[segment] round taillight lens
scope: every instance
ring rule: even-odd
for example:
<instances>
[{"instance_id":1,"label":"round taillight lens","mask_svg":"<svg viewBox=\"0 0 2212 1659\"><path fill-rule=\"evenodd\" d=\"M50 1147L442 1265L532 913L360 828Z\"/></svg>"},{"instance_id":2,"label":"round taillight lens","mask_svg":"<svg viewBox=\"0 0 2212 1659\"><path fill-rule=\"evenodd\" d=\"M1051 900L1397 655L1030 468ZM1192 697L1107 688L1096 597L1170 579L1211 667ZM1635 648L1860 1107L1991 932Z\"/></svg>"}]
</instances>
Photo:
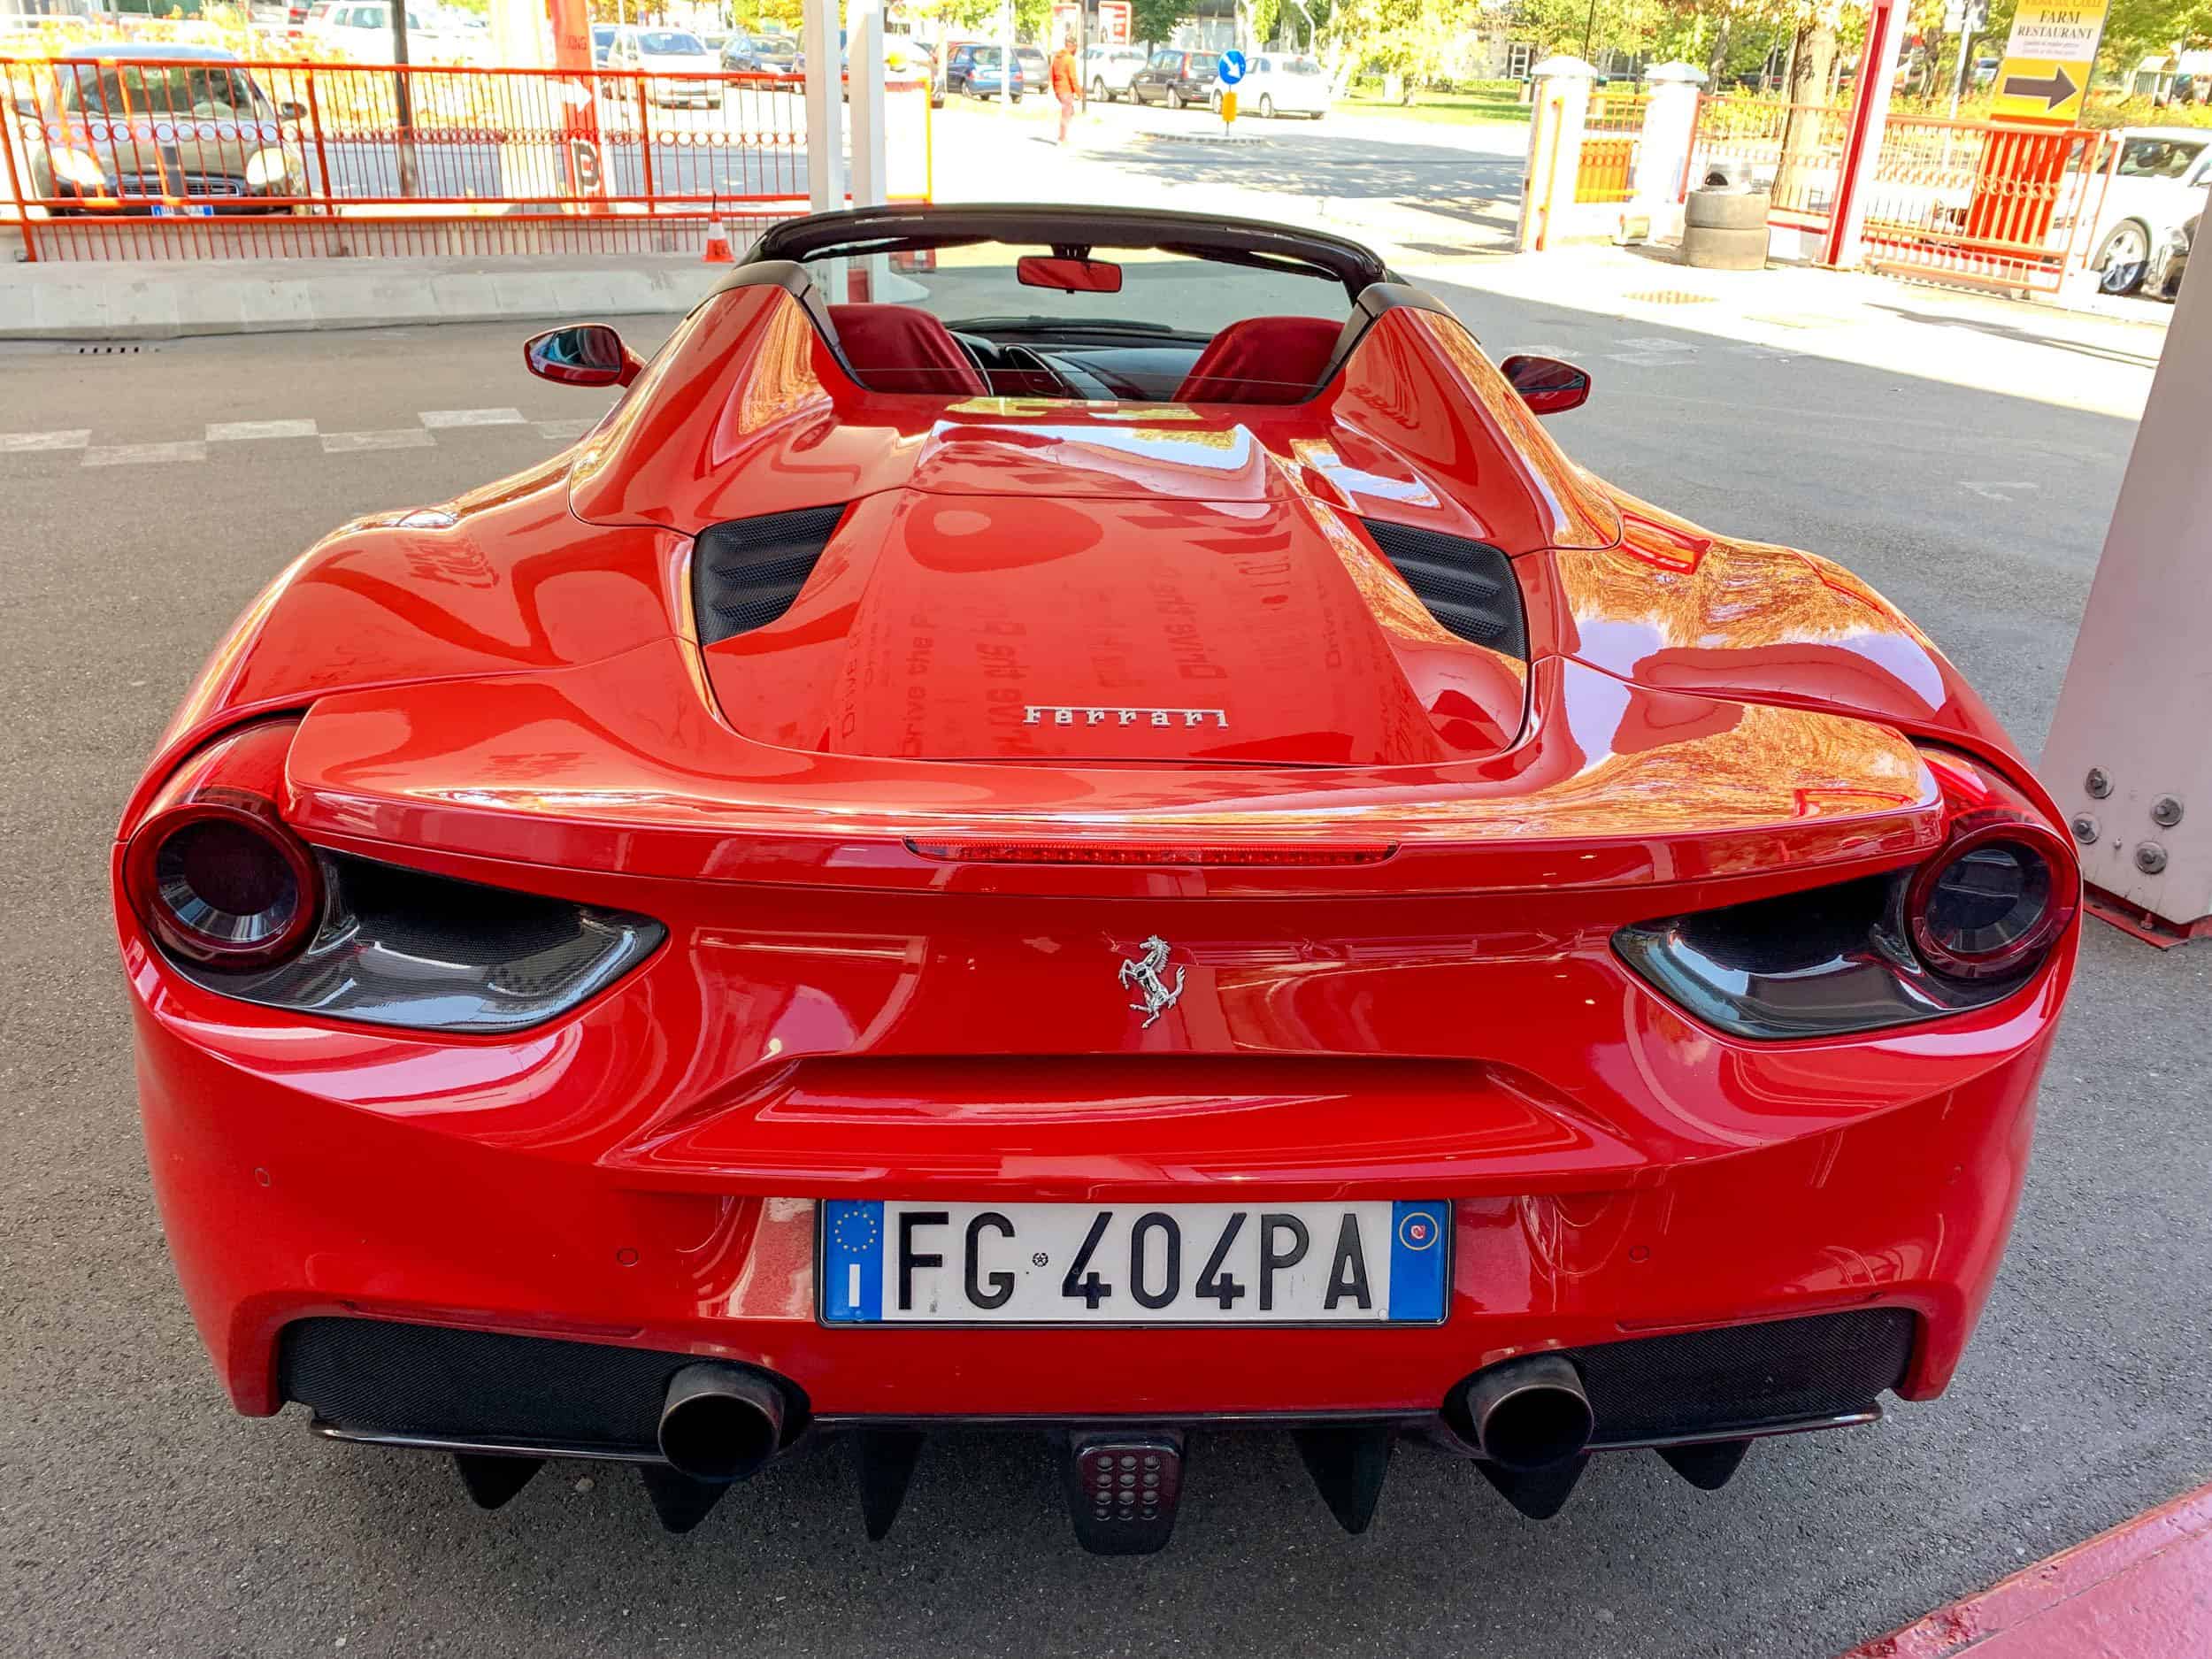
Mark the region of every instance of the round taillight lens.
<instances>
[{"instance_id":1,"label":"round taillight lens","mask_svg":"<svg viewBox=\"0 0 2212 1659\"><path fill-rule=\"evenodd\" d=\"M311 856L275 817L274 809L200 802L164 813L144 826L134 840L128 856L129 892L140 916L167 949L198 964L239 969L265 966L291 956L305 945L316 926L319 885Z\"/></svg>"},{"instance_id":2,"label":"round taillight lens","mask_svg":"<svg viewBox=\"0 0 2212 1659\"><path fill-rule=\"evenodd\" d=\"M2023 969L2058 936L2075 908L2062 855L2055 855L2041 833L2020 825L1995 825L1961 837L1916 878L1907 906L1916 948L1932 968L1953 978L1985 979Z\"/></svg>"}]
</instances>

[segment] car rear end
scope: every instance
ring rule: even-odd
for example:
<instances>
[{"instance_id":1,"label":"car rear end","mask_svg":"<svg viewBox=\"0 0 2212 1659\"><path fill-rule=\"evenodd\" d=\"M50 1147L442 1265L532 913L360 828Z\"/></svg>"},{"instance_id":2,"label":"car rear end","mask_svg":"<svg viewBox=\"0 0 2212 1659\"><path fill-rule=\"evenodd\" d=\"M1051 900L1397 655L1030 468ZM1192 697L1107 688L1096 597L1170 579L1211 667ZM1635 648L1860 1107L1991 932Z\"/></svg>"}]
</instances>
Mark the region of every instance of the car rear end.
<instances>
[{"instance_id":1,"label":"car rear end","mask_svg":"<svg viewBox=\"0 0 2212 1659\"><path fill-rule=\"evenodd\" d=\"M1306 56L1273 58L1264 91L1279 112L1319 119L1329 108L1330 81L1325 68L1318 61Z\"/></svg>"},{"instance_id":2,"label":"car rear end","mask_svg":"<svg viewBox=\"0 0 2212 1659\"><path fill-rule=\"evenodd\" d=\"M301 1402L332 1437L488 1456L580 1455L641 1463L672 1525L717 1484L836 1430L895 1475L932 1428L1000 1424L1061 1437L1077 1530L1094 1548L1152 1548L1165 1540L1193 1429L1290 1427L1340 1519L1362 1525L1392 1443L1412 1436L1471 1458L1528 1513L1555 1509L1589 1450L1657 1446L1694 1479L1725 1475L1750 1437L1869 1420L1882 1393L1940 1390L1991 1282L2024 1168L2036 1084L2071 964L2072 862L2047 809L1993 766L1852 718L1648 693L1557 656L1492 664L1513 718L1479 718L1481 694L1432 716L1368 672L1392 652L1477 685L1465 641L1365 611L1357 572L1397 533L1217 509L893 494L817 524L738 525L691 556L696 641L659 641L566 670L346 693L214 733L147 780L114 854L150 1162L188 1298L240 1409ZM1153 546L1196 535L1213 561L1142 585L1156 630L1107 596L1071 616L1046 605L1055 568L1002 550L1015 518L1110 527L1095 563L1148 511ZM1152 657L1189 696L1002 697L993 664L1153 678ZM804 536L872 579L797 609L763 574ZM1488 757L1453 785L1403 768L1404 745L1440 741ZM1274 594L1277 629L1230 644L1227 619ZM767 727L820 698L830 715L810 746ZM634 531L641 567L685 568L679 540ZM949 604L979 557L996 573L981 611ZM871 660L899 664L898 697L852 679ZM1334 637L1332 675L1311 675L1306 634ZM410 532L419 561L447 547L436 527ZM1518 612L1519 572L1485 599Z\"/></svg>"}]
</instances>

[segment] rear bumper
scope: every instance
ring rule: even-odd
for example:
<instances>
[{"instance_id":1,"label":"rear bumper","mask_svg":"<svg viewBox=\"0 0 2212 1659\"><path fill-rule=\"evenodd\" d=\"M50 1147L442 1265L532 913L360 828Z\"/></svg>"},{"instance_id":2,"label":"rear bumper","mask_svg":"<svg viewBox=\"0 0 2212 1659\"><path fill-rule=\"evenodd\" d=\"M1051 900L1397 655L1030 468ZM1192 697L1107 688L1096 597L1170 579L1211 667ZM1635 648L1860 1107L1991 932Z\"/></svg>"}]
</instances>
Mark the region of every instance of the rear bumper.
<instances>
[{"instance_id":1,"label":"rear bumper","mask_svg":"<svg viewBox=\"0 0 2212 1659\"><path fill-rule=\"evenodd\" d=\"M573 1019L513 1040L432 1042L298 1024L198 991L153 958L126 928L151 1172L182 1284L222 1380L240 1411L265 1415L285 1402L278 1357L287 1326L311 1318L386 1320L741 1362L787 1378L824 1419L1434 1417L1469 1374L1514 1355L1815 1314L1894 1310L1912 1317L1911 1356L1894 1386L1915 1399L1939 1393L1955 1365L1996 1268L2028 1156L2037 1079L2065 975L2062 965L2000 1008L1875 1043L1730 1049L1671 1016L1655 1019L1690 1070L1678 1073L1652 1029L1594 1063L1597 1075L1712 1132L1703 1145L1624 1129L1594 1086L1540 1098L1502 1083L1450 1117L1417 1088L1385 1098L1276 1095L1166 1115L1102 1110L1082 1125L1008 1114L971 1125L944 1102L704 1087L732 1070L710 1046L679 1041L700 962L672 949ZM826 1327L815 1317L815 1201L856 1195L1129 1202L1217 1198L1231 1179L1241 1198L1449 1197L1455 1202L1454 1286L1445 1323L1429 1327L1023 1330Z\"/></svg>"}]
</instances>

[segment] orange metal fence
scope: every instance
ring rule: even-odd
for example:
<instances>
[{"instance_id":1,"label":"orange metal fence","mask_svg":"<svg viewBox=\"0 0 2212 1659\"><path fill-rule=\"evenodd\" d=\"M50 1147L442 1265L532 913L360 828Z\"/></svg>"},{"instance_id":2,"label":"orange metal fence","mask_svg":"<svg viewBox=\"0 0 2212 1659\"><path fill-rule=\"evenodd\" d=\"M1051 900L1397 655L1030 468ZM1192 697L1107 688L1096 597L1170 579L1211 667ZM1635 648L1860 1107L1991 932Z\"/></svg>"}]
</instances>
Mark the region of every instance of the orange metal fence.
<instances>
[{"instance_id":1,"label":"orange metal fence","mask_svg":"<svg viewBox=\"0 0 2212 1659\"><path fill-rule=\"evenodd\" d=\"M97 59L0 58L0 215L14 219L28 258L297 257L441 252L672 251L694 246L710 215L746 223L805 211L807 188L803 82L797 76L596 72L191 60L125 57ZM927 196L927 88L894 85L887 100L895 142L894 200Z\"/></svg>"},{"instance_id":2,"label":"orange metal fence","mask_svg":"<svg viewBox=\"0 0 2212 1659\"><path fill-rule=\"evenodd\" d=\"M1577 203L1612 204L1627 202L1632 196L1634 158L1648 99L1634 96L1609 97L1601 89L1593 94L1585 126L1574 198Z\"/></svg>"},{"instance_id":3,"label":"orange metal fence","mask_svg":"<svg viewBox=\"0 0 2212 1659\"><path fill-rule=\"evenodd\" d=\"M2085 232L2096 220L2107 184L2104 134L2079 129L2035 129L1893 115L1890 120L1867 199L1864 235L1869 264L1882 268L2009 288L2053 290L2086 252Z\"/></svg>"},{"instance_id":4,"label":"orange metal fence","mask_svg":"<svg viewBox=\"0 0 2212 1659\"><path fill-rule=\"evenodd\" d=\"M1716 165L1728 169L1771 194L1770 221L1788 227L1817 231L1827 227L1839 185L1848 111L1846 108L1762 98L1707 97L1701 102L1687 180L1688 188L1699 188Z\"/></svg>"}]
</instances>

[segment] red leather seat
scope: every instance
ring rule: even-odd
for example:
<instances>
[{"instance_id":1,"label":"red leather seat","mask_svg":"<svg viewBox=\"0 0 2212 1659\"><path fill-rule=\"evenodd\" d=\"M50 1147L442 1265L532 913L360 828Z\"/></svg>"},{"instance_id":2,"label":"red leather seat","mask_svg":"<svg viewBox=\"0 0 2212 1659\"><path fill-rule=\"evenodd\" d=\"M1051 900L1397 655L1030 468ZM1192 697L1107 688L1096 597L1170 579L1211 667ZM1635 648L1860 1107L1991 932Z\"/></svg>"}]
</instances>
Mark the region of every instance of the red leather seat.
<instances>
[{"instance_id":1,"label":"red leather seat","mask_svg":"<svg viewBox=\"0 0 2212 1659\"><path fill-rule=\"evenodd\" d=\"M987 393L985 382L939 318L914 307L885 303L832 303L827 309L845 358L864 387L873 391L979 396Z\"/></svg>"},{"instance_id":2,"label":"red leather seat","mask_svg":"<svg viewBox=\"0 0 2212 1659\"><path fill-rule=\"evenodd\" d=\"M1285 404L1302 402L1315 391L1343 333L1341 323L1305 317L1261 317L1239 320L1217 332L1179 387L1175 401Z\"/></svg>"}]
</instances>

